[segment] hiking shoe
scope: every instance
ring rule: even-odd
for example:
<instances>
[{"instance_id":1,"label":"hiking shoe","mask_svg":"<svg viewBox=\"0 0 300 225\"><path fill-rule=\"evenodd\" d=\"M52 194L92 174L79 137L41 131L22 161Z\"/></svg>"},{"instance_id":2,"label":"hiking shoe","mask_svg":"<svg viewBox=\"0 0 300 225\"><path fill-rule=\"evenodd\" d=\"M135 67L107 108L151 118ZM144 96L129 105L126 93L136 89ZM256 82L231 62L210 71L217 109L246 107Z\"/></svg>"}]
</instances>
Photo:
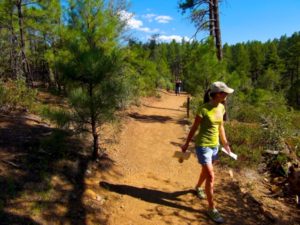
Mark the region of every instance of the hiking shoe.
<instances>
[{"instance_id":1,"label":"hiking shoe","mask_svg":"<svg viewBox=\"0 0 300 225\"><path fill-rule=\"evenodd\" d=\"M224 220L220 214L217 209L213 209L209 210L207 214L208 214L208 215L214 222L219 223L223 223L224 221Z\"/></svg>"},{"instance_id":2,"label":"hiking shoe","mask_svg":"<svg viewBox=\"0 0 300 225\"><path fill-rule=\"evenodd\" d=\"M197 187L196 189L196 193L197 197L201 199L205 199L206 197L205 191L200 187Z\"/></svg>"}]
</instances>

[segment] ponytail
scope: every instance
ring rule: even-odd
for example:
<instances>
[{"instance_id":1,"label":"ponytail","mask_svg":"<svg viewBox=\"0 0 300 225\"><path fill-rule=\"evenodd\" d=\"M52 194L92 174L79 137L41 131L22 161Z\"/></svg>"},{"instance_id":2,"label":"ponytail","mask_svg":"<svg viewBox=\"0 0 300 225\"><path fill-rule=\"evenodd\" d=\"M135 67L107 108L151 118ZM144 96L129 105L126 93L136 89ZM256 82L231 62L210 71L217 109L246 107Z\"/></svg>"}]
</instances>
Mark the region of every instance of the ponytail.
<instances>
[{"instance_id":1,"label":"ponytail","mask_svg":"<svg viewBox=\"0 0 300 225\"><path fill-rule=\"evenodd\" d=\"M205 103L209 102L210 98L210 91L212 90L208 89L207 89L204 95L203 102Z\"/></svg>"}]
</instances>

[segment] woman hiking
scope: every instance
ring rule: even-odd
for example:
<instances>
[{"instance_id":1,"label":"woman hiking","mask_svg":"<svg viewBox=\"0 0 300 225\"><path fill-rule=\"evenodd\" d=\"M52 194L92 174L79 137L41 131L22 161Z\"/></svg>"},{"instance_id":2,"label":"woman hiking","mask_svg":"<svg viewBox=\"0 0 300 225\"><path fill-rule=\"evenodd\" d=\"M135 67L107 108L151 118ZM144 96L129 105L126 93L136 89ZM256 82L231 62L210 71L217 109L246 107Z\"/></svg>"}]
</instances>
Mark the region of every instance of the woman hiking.
<instances>
[{"instance_id":1,"label":"woman hiking","mask_svg":"<svg viewBox=\"0 0 300 225\"><path fill-rule=\"evenodd\" d=\"M202 167L199 180L196 186L196 191L199 198L207 198L208 204L208 216L214 221L218 223L223 223L224 220L216 208L213 199L214 178L215 178L213 167L213 162L217 159L217 155L219 146L219 136L223 146L229 154L231 150L225 134L223 123L223 117L225 113L225 106L221 103L225 102L228 95L235 91L231 88L230 88L223 82L218 81L211 84L210 88L206 92L204 98L204 103L198 108L195 119L185 143L181 148L182 152L186 151L192 138L199 126L199 131L195 141L197 158ZM201 187L205 180L205 192Z\"/></svg>"}]
</instances>

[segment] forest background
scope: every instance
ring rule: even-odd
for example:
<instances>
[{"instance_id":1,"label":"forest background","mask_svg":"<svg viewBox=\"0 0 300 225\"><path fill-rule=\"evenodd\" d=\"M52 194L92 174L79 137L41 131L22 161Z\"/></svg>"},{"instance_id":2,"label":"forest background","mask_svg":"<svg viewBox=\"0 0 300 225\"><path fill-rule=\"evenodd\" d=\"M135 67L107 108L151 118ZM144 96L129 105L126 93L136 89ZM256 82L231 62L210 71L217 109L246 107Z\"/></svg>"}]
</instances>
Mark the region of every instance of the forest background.
<instances>
[{"instance_id":1,"label":"forest background","mask_svg":"<svg viewBox=\"0 0 300 225\"><path fill-rule=\"evenodd\" d=\"M299 111L300 105L300 31L288 37L284 35L279 38L265 42L253 41L221 46L223 54L222 61L218 56L213 38L209 37L202 41L188 41L164 43L158 41L157 35L153 35L146 44L126 36L126 21L122 20L121 12L126 9L126 1L71 0L64 6L57 0L41 0L34 2L23 0L3 0L0 4L0 95L1 111L5 113L21 108L40 115L44 118L55 122L57 126L66 129L72 128L76 133L89 132L93 138L93 148L92 155L95 160L103 153L99 147L99 130L107 121L113 121L115 113L133 104L138 104L140 97L145 96L157 95L157 89L174 90L174 81L181 78L184 90L192 95L192 106L194 110L202 100L202 96L210 83L217 80L222 80L235 89L235 93L230 99L227 106L231 123L226 124L233 147L243 160L238 163L226 161L237 166L254 165L261 161L265 151L278 152L267 159L267 164L278 169L278 163L283 174L287 173L287 164L300 157L300 115ZM67 99L67 107L41 104L36 101L38 90L46 90Z\"/></svg>"}]
</instances>

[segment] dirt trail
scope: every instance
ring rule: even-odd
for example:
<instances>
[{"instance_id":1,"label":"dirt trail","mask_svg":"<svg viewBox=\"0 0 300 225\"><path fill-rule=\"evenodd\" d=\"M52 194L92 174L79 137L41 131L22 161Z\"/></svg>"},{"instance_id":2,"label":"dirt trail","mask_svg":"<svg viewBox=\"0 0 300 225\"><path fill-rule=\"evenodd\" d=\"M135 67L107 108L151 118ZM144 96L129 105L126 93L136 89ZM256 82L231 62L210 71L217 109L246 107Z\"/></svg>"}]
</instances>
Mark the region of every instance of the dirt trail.
<instances>
[{"instance_id":1,"label":"dirt trail","mask_svg":"<svg viewBox=\"0 0 300 225\"><path fill-rule=\"evenodd\" d=\"M149 101L135 111L129 114L130 118L125 124L119 139L119 144L108 150L114 162L113 168L101 174L100 183L101 194L107 199L104 205L104 211L107 215L106 219L108 225L157 225L170 224L174 225L181 224L215 224L206 217L207 202L196 198L192 190L197 180L200 167L193 153L189 160L181 164L173 156L185 139L187 132L184 120L186 112L182 105L186 100L186 95L178 96L168 93L161 93L161 99ZM218 208L226 220L226 224L274 224L272 220L264 215L260 206L253 197L242 192L238 184L231 179L228 172L216 166L215 200ZM290 224L285 220L277 220L278 224Z\"/></svg>"}]
</instances>

